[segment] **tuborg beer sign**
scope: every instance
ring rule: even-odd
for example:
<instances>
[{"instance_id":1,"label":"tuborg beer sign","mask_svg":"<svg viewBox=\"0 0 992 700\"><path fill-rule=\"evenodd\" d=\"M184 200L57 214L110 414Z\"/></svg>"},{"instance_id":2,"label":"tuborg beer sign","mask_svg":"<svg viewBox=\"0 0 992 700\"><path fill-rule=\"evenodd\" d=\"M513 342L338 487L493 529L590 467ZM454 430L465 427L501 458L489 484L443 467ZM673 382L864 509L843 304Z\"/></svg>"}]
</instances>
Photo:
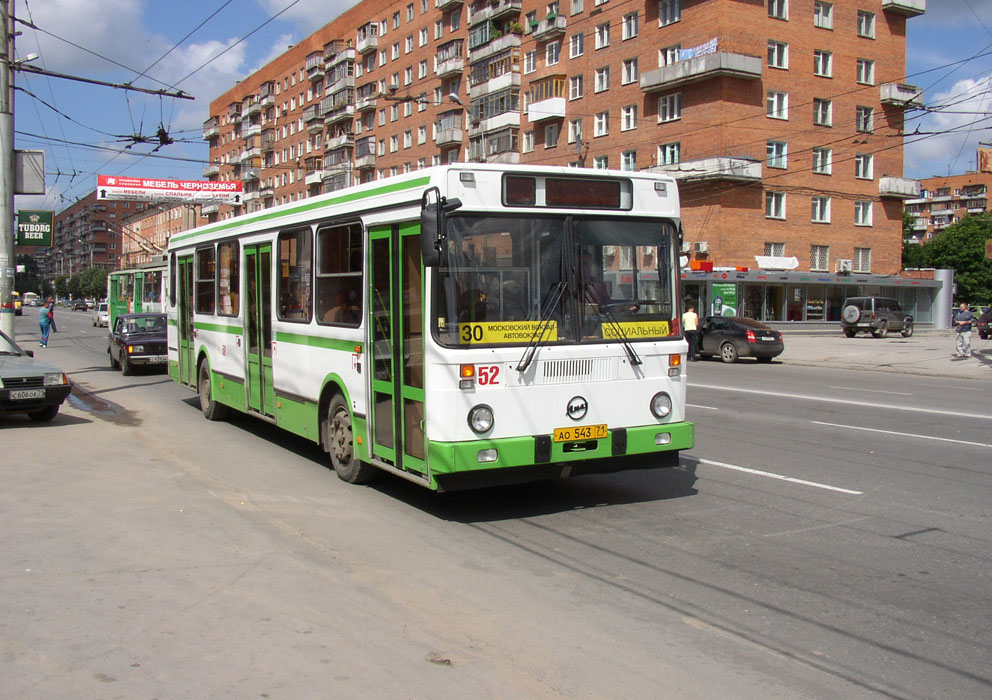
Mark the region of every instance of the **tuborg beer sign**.
<instances>
[{"instance_id":1,"label":"tuborg beer sign","mask_svg":"<svg viewBox=\"0 0 992 700\"><path fill-rule=\"evenodd\" d=\"M52 246L53 211L41 211L19 210L17 217L18 222L17 226L16 245L29 246Z\"/></svg>"}]
</instances>

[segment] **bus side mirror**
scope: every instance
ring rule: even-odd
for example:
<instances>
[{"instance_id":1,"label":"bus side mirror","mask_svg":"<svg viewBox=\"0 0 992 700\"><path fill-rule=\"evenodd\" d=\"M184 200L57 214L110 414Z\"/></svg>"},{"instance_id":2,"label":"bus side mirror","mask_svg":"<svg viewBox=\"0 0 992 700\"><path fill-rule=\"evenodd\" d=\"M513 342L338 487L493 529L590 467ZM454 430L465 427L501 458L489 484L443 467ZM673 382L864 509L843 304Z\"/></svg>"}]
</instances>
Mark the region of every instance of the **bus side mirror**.
<instances>
[{"instance_id":1,"label":"bus side mirror","mask_svg":"<svg viewBox=\"0 0 992 700\"><path fill-rule=\"evenodd\" d=\"M436 267L440 264L439 233L442 229L442 222L443 214L437 202L423 204L420 220L422 256L424 267Z\"/></svg>"}]
</instances>

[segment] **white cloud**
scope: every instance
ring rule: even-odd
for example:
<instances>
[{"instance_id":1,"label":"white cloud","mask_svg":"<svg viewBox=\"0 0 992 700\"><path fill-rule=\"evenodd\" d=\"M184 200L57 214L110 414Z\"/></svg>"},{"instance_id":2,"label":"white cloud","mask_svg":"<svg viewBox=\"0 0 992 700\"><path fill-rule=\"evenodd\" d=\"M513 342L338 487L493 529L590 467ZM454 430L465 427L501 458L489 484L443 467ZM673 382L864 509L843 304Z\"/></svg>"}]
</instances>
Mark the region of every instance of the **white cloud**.
<instances>
[{"instance_id":1,"label":"white cloud","mask_svg":"<svg viewBox=\"0 0 992 700\"><path fill-rule=\"evenodd\" d=\"M300 0L280 15L278 19L292 22L300 31L302 36L308 36L316 31L356 4L348 0ZM259 0L260 5L269 17L281 12L292 0Z\"/></svg>"}]
</instances>

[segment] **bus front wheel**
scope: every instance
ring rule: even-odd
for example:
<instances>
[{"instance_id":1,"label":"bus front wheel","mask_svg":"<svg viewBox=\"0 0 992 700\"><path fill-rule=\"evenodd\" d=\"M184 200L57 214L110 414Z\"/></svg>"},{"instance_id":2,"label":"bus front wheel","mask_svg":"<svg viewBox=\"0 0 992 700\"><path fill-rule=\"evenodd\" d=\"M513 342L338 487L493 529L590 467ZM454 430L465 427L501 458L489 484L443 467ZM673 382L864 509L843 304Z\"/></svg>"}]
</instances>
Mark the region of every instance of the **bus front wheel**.
<instances>
[{"instance_id":1,"label":"bus front wheel","mask_svg":"<svg viewBox=\"0 0 992 700\"><path fill-rule=\"evenodd\" d=\"M330 457L333 468L340 478L348 483L359 484L366 483L373 479L377 472L376 468L355 457L352 421L346 402L341 395L335 395L330 403L324 425L324 445Z\"/></svg>"},{"instance_id":2,"label":"bus front wheel","mask_svg":"<svg viewBox=\"0 0 992 700\"><path fill-rule=\"evenodd\" d=\"M213 399L209 365L207 361L201 363L198 375L198 389L200 406L204 416L209 420L214 421L224 420L228 415L228 407L222 404Z\"/></svg>"}]
</instances>

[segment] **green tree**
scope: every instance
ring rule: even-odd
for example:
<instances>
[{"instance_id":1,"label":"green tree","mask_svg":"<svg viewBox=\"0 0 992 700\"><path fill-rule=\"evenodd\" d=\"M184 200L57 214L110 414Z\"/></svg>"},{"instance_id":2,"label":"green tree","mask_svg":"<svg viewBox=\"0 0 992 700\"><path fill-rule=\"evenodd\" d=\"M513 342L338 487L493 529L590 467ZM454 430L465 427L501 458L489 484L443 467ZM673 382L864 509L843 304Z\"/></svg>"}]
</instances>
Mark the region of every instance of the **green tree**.
<instances>
[{"instance_id":1,"label":"green tree","mask_svg":"<svg viewBox=\"0 0 992 700\"><path fill-rule=\"evenodd\" d=\"M992 214L982 214L975 216L969 216L943 230L923 247L927 266L942 269L954 269L957 292L954 303L988 304L992 298L992 261L985 258L986 241L992 237Z\"/></svg>"},{"instance_id":2,"label":"green tree","mask_svg":"<svg viewBox=\"0 0 992 700\"><path fill-rule=\"evenodd\" d=\"M82 276L82 290L84 295L88 298L92 298L97 299L102 298L106 295L108 270L100 267L90 267Z\"/></svg>"},{"instance_id":3,"label":"green tree","mask_svg":"<svg viewBox=\"0 0 992 700\"><path fill-rule=\"evenodd\" d=\"M63 298L68 295L68 279L63 275L58 275L54 281L54 286L55 292L58 297Z\"/></svg>"},{"instance_id":4,"label":"green tree","mask_svg":"<svg viewBox=\"0 0 992 700\"><path fill-rule=\"evenodd\" d=\"M70 277L67 286L68 294L74 299L83 297L82 280L81 275L75 274Z\"/></svg>"},{"instance_id":5,"label":"green tree","mask_svg":"<svg viewBox=\"0 0 992 700\"><path fill-rule=\"evenodd\" d=\"M915 269L927 267L926 247L919 243L912 243L904 240L902 254L902 269Z\"/></svg>"},{"instance_id":6,"label":"green tree","mask_svg":"<svg viewBox=\"0 0 992 700\"><path fill-rule=\"evenodd\" d=\"M15 279L15 290L22 294L29 292L41 293L41 277L40 270L36 261L32 255L18 255L16 259L17 265L23 265L26 271L22 273L18 273Z\"/></svg>"}]
</instances>

